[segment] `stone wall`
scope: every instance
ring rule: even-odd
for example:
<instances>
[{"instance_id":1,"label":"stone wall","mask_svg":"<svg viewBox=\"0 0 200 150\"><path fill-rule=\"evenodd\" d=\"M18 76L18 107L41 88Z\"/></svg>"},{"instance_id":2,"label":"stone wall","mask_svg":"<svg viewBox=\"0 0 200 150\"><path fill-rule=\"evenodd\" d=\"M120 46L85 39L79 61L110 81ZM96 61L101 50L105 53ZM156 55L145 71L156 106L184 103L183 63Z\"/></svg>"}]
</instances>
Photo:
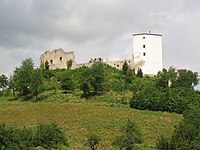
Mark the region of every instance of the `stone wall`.
<instances>
[{"instance_id":1,"label":"stone wall","mask_svg":"<svg viewBox=\"0 0 200 150\"><path fill-rule=\"evenodd\" d=\"M70 60L72 60L72 69L75 69L76 68L76 64L74 52L72 51L68 52L64 52L64 50L62 49L56 49L52 51L46 51L41 55L40 60L40 64L45 64L46 60L49 64L49 68L52 70L57 69L66 69L67 67L67 62Z\"/></svg>"}]
</instances>

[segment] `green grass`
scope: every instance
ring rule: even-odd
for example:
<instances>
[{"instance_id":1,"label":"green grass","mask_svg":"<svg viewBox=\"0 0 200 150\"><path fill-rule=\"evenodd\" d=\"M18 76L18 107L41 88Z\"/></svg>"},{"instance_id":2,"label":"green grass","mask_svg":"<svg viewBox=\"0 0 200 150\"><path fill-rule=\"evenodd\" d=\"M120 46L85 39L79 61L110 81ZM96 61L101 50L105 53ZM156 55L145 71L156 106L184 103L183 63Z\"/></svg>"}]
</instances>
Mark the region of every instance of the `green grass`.
<instances>
[{"instance_id":1,"label":"green grass","mask_svg":"<svg viewBox=\"0 0 200 150\"><path fill-rule=\"evenodd\" d=\"M3 122L8 125L25 126L34 126L41 122L55 122L65 129L67 134L70 139L70 147L67 149L74 150L84 150L88 148L83 145L85 144L87 135L91 132L98 133L101 137L101 141L98 149L104 150L108 150L115 149L111 144L114 139L116 135L119 135L119 129L127 120L129 118L135 121L140 130L142 134L143 139L143 143L138 145L138 149L145 150L151 150L155 149L155 142L158 136L162 134L168 137L170 136L174 130L174 126L178 124L182 118L182 116L174 113L161 112L145 111L138 110L129 108L128 106L123 105L113 105L107 104L103 102L95 102L95 97L91 100L87 101L80 98L74 101L75 97L71 95L65 96L69 98L68 99L63 96L51 95L56 101L62 101L62 103L56 103L51 100L49 101L33 103L34 102L25 102L15 101L1 100L0 105L0 122ZM63 101L59 99L65 99Z\"/></svg>"}]
</instances>

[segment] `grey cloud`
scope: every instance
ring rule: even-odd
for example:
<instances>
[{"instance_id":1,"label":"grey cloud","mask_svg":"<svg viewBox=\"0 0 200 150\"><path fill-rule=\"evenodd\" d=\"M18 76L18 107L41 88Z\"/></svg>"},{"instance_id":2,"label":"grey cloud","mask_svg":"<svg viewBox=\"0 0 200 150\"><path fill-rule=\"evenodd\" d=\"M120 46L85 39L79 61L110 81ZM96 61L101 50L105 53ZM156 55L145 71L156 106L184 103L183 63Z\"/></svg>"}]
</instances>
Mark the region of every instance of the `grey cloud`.
<instances>
[{"instance_id":1,"label":"grey cloud","mask_svg":"<svg viewBox=\"0 0 200 150\"><path fill-rule=\"evenodd\" d=\"M185 0L176 0L172 1L168 0L108 0L104 1L94 0L61 0L57 1L53 0L8 0L4 1L0 1L0 62L0 73L5 73L11 70L25 58L32 57L38 66L39 56L43 51L61 47L67 50L74 50L76 55L77 61L82 62L89 60L92 57L106 57L123 59L132 55L132 34L139 32L146 32L150 30L154 33L159 33L163 34L163 52L164 66L168 67L172 65L176 67L188 66L197 71L200 71L198 64L198 59L200 43L198 41L200 33L199 24L200 11L199 10L200 2L193 0L189 1Z\"/></svg>"}]
</instances>

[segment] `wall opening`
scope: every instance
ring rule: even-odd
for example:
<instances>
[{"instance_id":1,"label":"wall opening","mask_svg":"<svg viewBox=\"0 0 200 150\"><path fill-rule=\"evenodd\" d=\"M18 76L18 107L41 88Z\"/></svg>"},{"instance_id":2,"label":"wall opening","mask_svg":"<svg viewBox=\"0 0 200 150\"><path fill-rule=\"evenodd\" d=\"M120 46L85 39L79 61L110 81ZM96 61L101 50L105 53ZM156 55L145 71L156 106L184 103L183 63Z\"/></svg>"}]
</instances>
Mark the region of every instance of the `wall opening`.
<instances>
[{"instance_id":1,"label":"wall opening","mask_svg":"<svg viewBox=\"0 0 200 150\"><path fill-rule=\"evenodd\" d=\"M62 59L64 58L60 57L60 61L64 60Z\"/></svg>"},{"instance_id":2,"label":"wall opening","mask_svg":"<svg viewBox=\"0 0 200 150\"><path fill-rule=\"evenodd\" d=\"M50 60L50 63L53 64L53 60Z\"/></svg>"}]
</instances>

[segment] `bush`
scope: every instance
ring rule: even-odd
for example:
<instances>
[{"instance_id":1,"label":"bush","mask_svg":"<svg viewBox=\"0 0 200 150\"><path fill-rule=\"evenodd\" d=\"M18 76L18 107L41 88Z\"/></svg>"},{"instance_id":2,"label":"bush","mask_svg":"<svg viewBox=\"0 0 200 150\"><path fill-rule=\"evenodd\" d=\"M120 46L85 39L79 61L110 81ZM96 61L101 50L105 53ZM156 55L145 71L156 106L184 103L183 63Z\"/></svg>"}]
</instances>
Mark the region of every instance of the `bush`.
<instances>
[{"instance_id":1,"label":"bush","mask_svg":"<svg viewBox=\"0 0 200 150\"><path fill-rule=\"evenodd\" d=\"M96 150L101 139L100 136L97 135L93 133L88 136L86 145L90 147L92 150Z\"/></svg>"},{"instance_id":2,"label":"bush","mask_svg":"<svg viewBox=\"0 0 200 150\"><path fill-rule=\"evenodd\" d=\"M157 150L196 150L200 150L200 143L199 145L200 137L200 125L199 127L200 121L200 107L199 107L191 109L187 114L186 114L184 119L180 124L175 130L170 140L164 140L166 139L161 137L157 142Z\"/></svg>"},{"instance_id":3,"label":"bush","mask_svg":"<svg viewBox=\"0 0 200 150\"><path fill-rule=\"evenodd\" d=\"M160 137L159 137L156 143L157 150L170 150L171 148L170 147L170 143L169 139L166 138L162 136Z\"/></svg>"},{"instance_id":4,"label":"bush","mask_svg":"<svg viewBox=\"0 0 200 150\"><path fill-rule=\"evenodd\" d=\"M67 140L62 130L57 125L52 123L53 124L40 124L35 128L22 128L12 127L8 127L4 124L0 124L0 149L3 150L14 150L12 149L19 150L29 150L36 147L41 146L41 147L49 149L54 148L59 148L62 144L67 146Z\"/></svg>"},{"instance_id":5,"label":"bush","mask_svg":"<svg viewBox=\"0 0 200 150\"><path fill-rule=\"evenodd\" d=\"M138 128L134 122L129 120L126 123L121 129L122 134L121 135L116 137L112 144L116 147L119 147L120 149L125 148L127 150L133 150L135 144L141 143L142 141L141 133L140 132Z\"/></svg>"},{"instance_id":6,"label":"bush","mask_svg":"<svg viewBox=\"0 0 200 150\"><path fill-rule=\"evenodd\" d=\"M130 107L133 108L144 110L146 109L149 110L162 111L175 112L181 114L188 110L190 105L199 105L200 103L199 98L200 100L200 94L197 92L191 89L182 87L174 88L168 88L164 89L153 86L151 87L147 87L145 88L141 91L137 93L135 93L130 102Z\"/></svg>"},{"instance_id":7,"label":"bush","mask_svg":"<svg viewBox=\"0 0 200 150\"><path fill-rule=\"evenodd\" d=\"M36 131L34 141L34 147L41 146L48 149L54 148L58 148L59 147L63 144L63 145L67 146L68 144L67 140L62 130L57 124L53 123L49 124L40 124L36 127Z\"/></svg>"},{"instance_id":8,"label":"bush","mask_svg":"<svg viewBox=\"0 0 200 150\"><path fill-rule=\"evenodd\" d=\"M16 127L6 127L6 125L4 124L0 124L0 149L3 150L5 149L6 150L14 149L19 150L23 149L24 150L28 150L32 147L33 137L32 130L25 128L21 129Z\"/></svg>"}]
</instances>

